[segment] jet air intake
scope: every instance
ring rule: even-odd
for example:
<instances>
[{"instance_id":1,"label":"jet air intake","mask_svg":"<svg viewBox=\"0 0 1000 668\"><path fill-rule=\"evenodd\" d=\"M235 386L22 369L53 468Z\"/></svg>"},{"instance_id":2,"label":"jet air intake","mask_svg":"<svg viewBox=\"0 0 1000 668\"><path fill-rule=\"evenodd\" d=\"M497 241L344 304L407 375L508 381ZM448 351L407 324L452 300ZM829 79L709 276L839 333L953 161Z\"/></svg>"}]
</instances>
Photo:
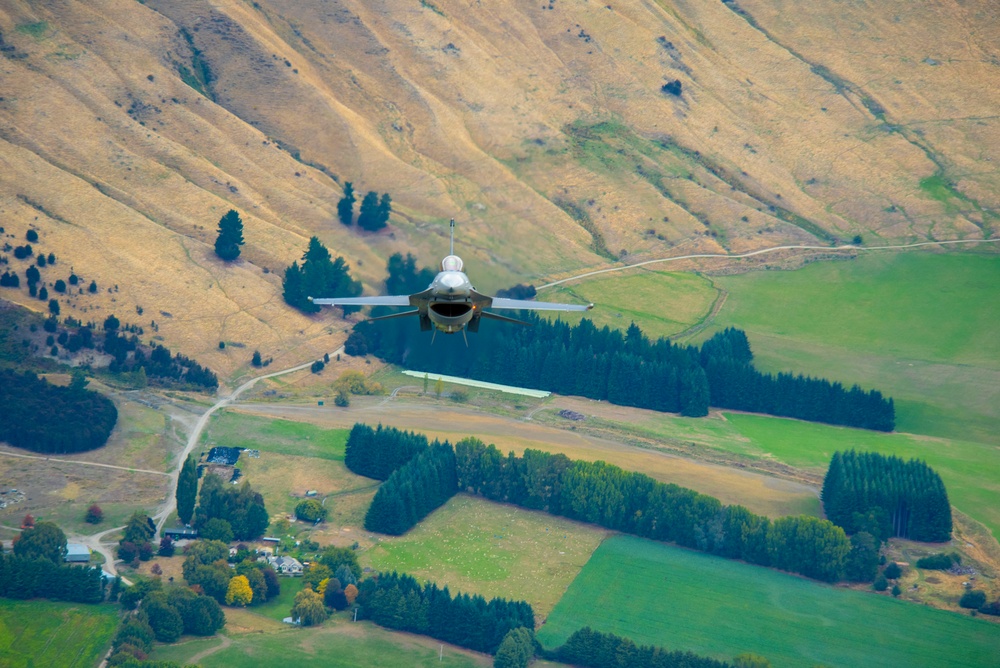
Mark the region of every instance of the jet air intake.
<instances>
[{"instance_id":1,"label":"jet air intake","mask_svg":"<svg viewBox=\"0 0 1000 668\"><path fill-rule=\"evenodd\" d=\"M459 331L472 319L474 312L472 304L467 302L434 302L429 305L428 312L430 319L438 329L446 333L453 333Z\"/></svg>"}]
</instances>

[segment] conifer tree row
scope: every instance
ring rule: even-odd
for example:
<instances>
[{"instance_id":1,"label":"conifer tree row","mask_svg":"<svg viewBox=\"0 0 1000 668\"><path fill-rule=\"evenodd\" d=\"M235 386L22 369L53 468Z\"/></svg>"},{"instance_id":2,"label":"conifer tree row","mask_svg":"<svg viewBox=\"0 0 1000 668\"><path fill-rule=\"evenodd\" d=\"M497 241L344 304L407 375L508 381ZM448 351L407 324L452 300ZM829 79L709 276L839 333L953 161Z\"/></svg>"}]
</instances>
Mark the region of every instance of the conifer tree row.
<instances>
[{"instance_id":1,"label":"conifer tree row","mask_svg":"<svg viewBox=\"0 0 1000 668\"><path fill-rule=\"evenodd\" d=\"M587 668L617 668L622 665L631 668L729 668L730 664L694 654L690 652L670 651L655 646L637 646L632 640L609 633L605 634L586 627L573 633L561 647L556 650L555 655L561 662Z\"/></svg>"},{"instance_id":2,"label":"conifer tree row","mask_svg":"<svg viewBox=\"0 0 1000 668\"><path fill-rule=\"evenodd\" d=\"M894 404L877 391L864 391L856 385L847 390L839 383L789 374L763 374L753 366L753 355L744 332L731 328L717 334L698 348L673 344L666 338L651 340L633 323L625 333L606 326L599 329L586 317L574 326L542 318L533 312L521 312L518 317L532 324L532 328L491 321L470 338L468 348L459 337L446 337L436 346L414 345L414 322L404 319L358 323L345 344L345 351L352 355L373 354L386 361L414 370L446 374L608 401L620 405L642 407L694 417L707 415L709 406L750 411L842 425L889 431L894 428ZM394 255L388 264L387 287L396 286L389 294L406 294L424 289L428 283L416 281L416 267ZM375 310L372 315L381 315L389 311Z\"/></svg>"},{"instance_id":3,"label":"conifer tree row","mask_svg":"<svg viewBox=\"0 0 1000 668\"><path fill-rule=\"evenodd\" d=\"M573 461L564 456L526 449L523 457L502 454L494 445L485 445L481 440L469 437L455 444L458 490L494 500L540 510L643 537L663 541L764 566L770 566L832 583L844 578L852 547L843 529L826 520L805 516L779 518L773 521L741 506L724 506L718 499L672 484L661 483L641 473L629 472L604 462Z\"/></svg>"},{"instance_id":4,"label":"conifer tree row","mask_svg":"<svg viewBox=\"0 0 1000 668\"><path fill-rule=\"evenodd\" d=\"M104 598L104 582L101 567L81 567L59 564L44 558L31 559L12 555L2 555L0 559L0 597L18 599L45 598L82 603L101 603Z\"/></svg>"},{"instance_id":5,"label":"conifer tree row","mask_svg":"<svg viewBox=\"0 0 1000 668\"><path fill-rule=\"evenodd\" d=\"M848 576L859 579L850 568L866 545L849 542L844 530L829 521L807 516L785 517L773 521L741 506L724 506L718 499L672 484L660 483L647 476L601 462L574 461L563 455L527 449L520 458L510 451L507 455L475 438L465 438L452 446L436 442L393 472L378 491L366 515L365 529L396 535L404 533L459 491L554 514L655 540L673 542L686 547L833 582ZM351 430L360 451L396 447L402 437L415 439L419 436L386 428L374 430L359 423Z\"/></svg>"},{"instance_id":6,"label":"conifer tree row","mask_svg":"<svg viewBox=\"0 0 1000 668\"><path fill-rule=\"evenodd\" d=\"M916 459L905 461L898 457L851 451L834 453L824 481L822 499L827 517L850 533L866 530L882 539L894 536L929 542L942 542L950 540L952 528L951 509L946 489L939 475L924 462Z\"/></svg>"},{"instance_id":7,"label":"conifer tree row","mask_svg":"<svg viewBox=\"0 0 1000 668\"><path fill-rule=\"evenodd\" d=\"M393 535L401 535L414 526L431 512L442 505L457 492L455 473L455 453L450 444L435 441L431 446L392 473L375 495L365 517L364 527L368 530Z\"/></svg>"},{"instance_id":8,"label":"conifer tree row","mask_svg":"<svg viewBox=\"0 0 1000 668\"><path fill-rule=\"evenodd\" d=\"M487 601L480 595L457 594L453 598L447 587L439 588L434 582L421 586L413 577L406 574L382 572L363 580L359 586L358 602L365 617L382 626L425 635L477 651L494 654L509 630L522 627L534 630L535 620L533 611L529 603L496 598Z\"/></svg>"},{"instance_id":9,"label":"conifer tree row","mask_svg":"<svg viewBox=\"0 0 1000 668\"><path fill-rule=\"evenodd\" d=\"M404 431L391 427L383 427L380 423L376 429L362 423L356 423L351 431L346 444L345 461L347 468L356 474L384 481L397 469L428 448L428 441L425 435Z\"/></svg>"},{"instance_id":10,"label":"conifer tree row","mask_svg":"<svg viewBox=\"0 0 1000 668\"><path fill-rule=\"evenodd\" d=\"M0 370L0 441L6 441L15 446L42 453L66 453L81 452L101 447L106 443L117 421L118 414L114 402L99 393L76 386L64 387L53 385L31 372L19 373L8 369Z\"/></svg>"}]
</instances>

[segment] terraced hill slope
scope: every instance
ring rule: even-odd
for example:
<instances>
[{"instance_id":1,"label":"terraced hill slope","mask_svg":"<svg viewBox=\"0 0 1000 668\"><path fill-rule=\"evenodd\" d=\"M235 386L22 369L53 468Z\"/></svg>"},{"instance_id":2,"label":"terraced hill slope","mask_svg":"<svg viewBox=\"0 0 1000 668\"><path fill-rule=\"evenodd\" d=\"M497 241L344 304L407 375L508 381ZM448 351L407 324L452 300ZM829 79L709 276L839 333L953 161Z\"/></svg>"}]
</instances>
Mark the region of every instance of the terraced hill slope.
<instances>
[{"instance_id":1,"label":"terraced hill slope","mask_svg":"<svg viewBox=\"0 0 1000 668\"><path fill-rule=\"evenodd\" d=\"M328 316L309 318L289 310L280 299L280 272L316 233L374 289L392 252L411 249L428 265L440 258L449 216L462 220L460 251L483 289L604 264L620 257L664 256L675 247L744 250L790 241L951 239L987 237L1000 229L1000 47L1000 22L992 0L856 3L833 2L639 0L600 2L477 0L145 0L65 0L54 5L12 0L0 8L0 224L16 246L30 226L40 231L39 249L60 259L42 275L49 284L73 270L101 291L62 299L65 314L101 321L110 312L143 325L155 318L164 341L225 374L246 362L240 354L218 350L218 340L242 343L276 356L305 359L342 338ZM341 226L334 214L346 180L359 191L390 192L396 209L389 229L374 236ZM227 267L212 253L216 222L230 207L241 211L246 227L243 257ZM27 295L22 291L0 290L0 297L43 308Z\"/></svg>"}]
</instances>

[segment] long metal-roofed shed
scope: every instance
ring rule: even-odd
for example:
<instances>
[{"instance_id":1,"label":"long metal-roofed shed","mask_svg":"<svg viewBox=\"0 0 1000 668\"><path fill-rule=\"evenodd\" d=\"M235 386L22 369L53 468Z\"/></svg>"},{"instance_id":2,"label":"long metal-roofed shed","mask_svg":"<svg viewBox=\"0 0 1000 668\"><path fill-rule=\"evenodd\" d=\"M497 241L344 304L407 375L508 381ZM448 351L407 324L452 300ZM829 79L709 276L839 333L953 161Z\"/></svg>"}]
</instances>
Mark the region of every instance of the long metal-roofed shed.
<instances>
[{"instance_id":1,"label":"long metal-roofed shed","mask_svg":"<svg viewBox=\"0 0 1000 668\"><path fill-rule=\"evenodd\" d=\"M77 563L89 563L91 556L90 550L85 544L68 543L65 559L66 562Z\"/></svg>"},{"instance_id":2,"label":"long metal-roofed shed","mask_svg":"<svg viewBox=\"0 0 1000 668\"><path fill-rule=\"evenodd\" d=\"M195 539L198 537L198 533L197 529L189 528L167 528L163 530L162 535L166 537L170 537L172 540L189 539Z\"/></svg>"}]
</instances>

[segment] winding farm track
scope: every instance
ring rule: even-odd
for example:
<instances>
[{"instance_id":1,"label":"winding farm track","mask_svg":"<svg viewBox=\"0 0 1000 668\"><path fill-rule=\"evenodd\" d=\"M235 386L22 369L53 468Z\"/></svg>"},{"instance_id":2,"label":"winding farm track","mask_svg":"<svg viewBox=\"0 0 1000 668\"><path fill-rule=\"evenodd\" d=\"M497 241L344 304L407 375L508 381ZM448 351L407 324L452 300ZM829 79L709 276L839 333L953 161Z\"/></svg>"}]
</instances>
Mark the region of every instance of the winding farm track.
<instances>
[{"instance_id":1,"label":"winding farm track","mask_svg":"<svg viewBox=\"0 0 1000 668\"><path fill-rule=\"evenodd\" d=\"M663 263L693 259L742 259L787 250L819 250L831 252L842 251L854 251L903 250L928 246L938 246L960 244L1000 243L1000 238L982 239L921 242L909 244L882 246L867 246L843 245L834 247L826 246L800 245L786 245L766 248L740 254L715 254L711 253L693 254L649 260L627 265L586 272L535 287L537 291L553 287L573 281L602 274L627 270L659 263Z\"/></svg>"},{"instance_id":2,"label":"winding farm track","mask_svg":"<svg viewBox=\"0 0 1000 668\"><path fill-rule=\"evenodd\" d=\"M142 473L167 476L171 474L159 471L112 465L101 463L63 459L52 457L27 455L2 451L0 451L0 456L4 456L48 461L53 462L92 466L121 470L129 472Z\"/></svg>"},{"instance_id":3,"label":"winding farm track","mask_svg":"<svg viewBox=\"0 0 1000 668\"><path fill-rule=\"evenodd\" d=\"M314 362L310 361L293 367L256 377L244 383L226 397L220 399L203 414L199 418L189 435L187 443L185 447L178 456L173 471L170 475L171 481L169 489L176 489L177 482L182 465L189 454L197 447L202 433L213 413L236 400L241 394L255 385L258 381L302 370L310 367ZM176 507L176 498L174 494L169 493L152 518L156 521L157 533L161 533L164 523ZM330 354L331 358L343 352L343 346Z\"/></svg>"}]
</instances>

